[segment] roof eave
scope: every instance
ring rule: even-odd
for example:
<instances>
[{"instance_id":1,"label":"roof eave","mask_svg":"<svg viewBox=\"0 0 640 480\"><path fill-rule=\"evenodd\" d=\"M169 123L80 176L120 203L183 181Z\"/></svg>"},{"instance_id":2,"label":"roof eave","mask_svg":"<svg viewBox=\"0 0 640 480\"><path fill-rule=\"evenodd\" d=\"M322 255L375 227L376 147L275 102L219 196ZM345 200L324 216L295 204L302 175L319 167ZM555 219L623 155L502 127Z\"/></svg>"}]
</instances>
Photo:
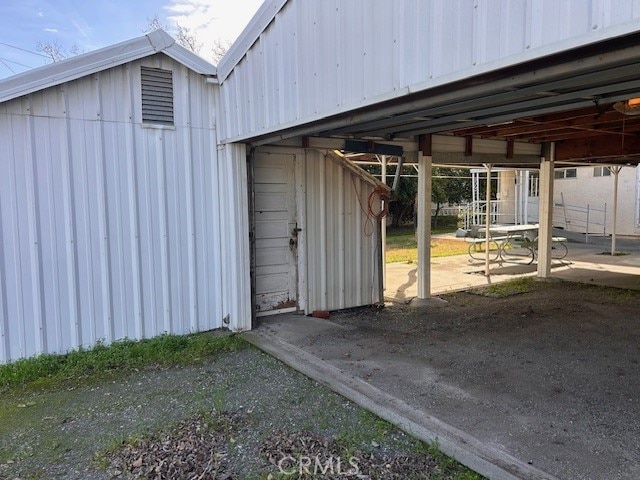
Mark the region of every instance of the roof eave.
<instances>
[{"instance_id":1,"label":"roof eave","mask_svg":"<svg viewBox=\"0 0 640 480\"><path fill-rule=\"evenodd\" d=\"M155 54L161 52L165 54L199 74L210 76L216 76L216 68L193 53L175 43L174 39L163 30L157 30L146 35L129 40L91 52L66 59L60 62L47 65L10 77L0 82L0 103L8 101L43 89L48 88Z\"/></svg>"},{"instance_id":2,"label":"roof eave","mask_svg":"<svg viewBox=\"0 0 640 480\"><path fill-rule=\"evenodd\" d=\"M249 50L287 2L289 0L265 0L256 13L220 61L217 67L219 81L222 83L229 75L246 54Z\"/></svg>"}]
</instances>

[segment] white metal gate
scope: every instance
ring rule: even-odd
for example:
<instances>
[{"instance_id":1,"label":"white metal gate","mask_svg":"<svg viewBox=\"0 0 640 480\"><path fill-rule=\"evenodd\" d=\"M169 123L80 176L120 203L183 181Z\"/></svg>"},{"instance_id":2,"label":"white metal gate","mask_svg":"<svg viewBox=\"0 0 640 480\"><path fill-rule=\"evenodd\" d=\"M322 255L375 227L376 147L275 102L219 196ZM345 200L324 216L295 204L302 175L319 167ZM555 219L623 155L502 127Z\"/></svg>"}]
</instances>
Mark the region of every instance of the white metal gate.
<instances>
[{"instance_id":1,"label":"white metal gate","mask_svg":"<svg viewBox=\"0 0 640 480\"><path fill-rule=\"evenodd\" d=\"M261 153L256 153L254 168L255 242L256 308L258 315L298 310L297 287L297 246L294 155Z\"/></svg>"}]
</instances>

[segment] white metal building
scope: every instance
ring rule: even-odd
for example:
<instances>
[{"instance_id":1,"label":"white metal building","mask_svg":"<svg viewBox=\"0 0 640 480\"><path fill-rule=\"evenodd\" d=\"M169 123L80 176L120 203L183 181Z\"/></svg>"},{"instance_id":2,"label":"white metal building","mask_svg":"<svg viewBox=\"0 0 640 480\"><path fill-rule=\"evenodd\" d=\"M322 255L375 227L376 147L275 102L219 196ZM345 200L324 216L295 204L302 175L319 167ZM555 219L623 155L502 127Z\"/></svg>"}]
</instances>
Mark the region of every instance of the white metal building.
<instances>
[{"instance_id":1,"label":"white metal building","mask_svg":"<svg viewBox=\"0 0 640 480\"><path fill-rule=\"evenodd\" d=\"M593 163L637 165L640 154L640 121L613 110L612 105L640 96L640 4L631 0L571 0L564 2L492 0L267 0L216 69L177 45L163 31L0 81L0 250L0 361L122 338L142 338L165 332L181 333L224 326L237 330L251 328L253 313L333 309L373 303L380 299L380 240L373 216L384 187L347 162L339 151L389 152L419 166L419 298L429 297L429 210L431 164L540 168L540 277L549 277L554 165Z\"/></svg>"},{"instance_id":2,"label":"white metal building","mask_svg":"<svg viewBox=\"0 0 640 480\"><path fill-rule=\"evenodd\" d=\"M556 170L554 177L554 226L570 231L598 236L609 236L613 229L613 218L612 211L615 176L607 166L570 166ZM536 223L538 219L538 208L539 192L537 187L539 178L536 171L507 169L500 172L498 208L501 223ZM621 235L640 236L640 169L625 166L619 173L618 203L616 232Z\"/></svg>"},{"instance_id":3,"label":"white metal building","mask_svg":"<svg viewBox=\"0 0 640 480\"><path fill-rule=\"evenodd\" d=\"M180 334L227 326L235 331L251 328L252 302L250 274L249 209L245 146L241 144L218 145L216 105L219 92L214 67L176 44L165 32L158 32L0 81L0 143L5 150L0 159L0 363L40 353L60 353L74 348L125 338L146 338L167 332ZM264 149L256 154L255 183L256 310L262 311L333 309L374 303L381 297L378 288L379 234L363 208L377 184L374 179L348 165L340 156L324 150Z\"/></svg>"},{"instance_id":4,"label":"white metal building","mask_svg":"<svg viewBox=\"0 0 640 480\"><path fill-rule=\"evenodd\" d=\"M215 122L215 91L207 81L216 73L212 66L177 45L162 31L18 75L0 83L0 217L0 363L44 352L56 353L101 341L154 336L163 332L182 333L221 327L225 318L238 327L249 311L248 291L241 275L230 274L229 259L244 258L243 243L233 227L236 215L248 215L229 191L246 181L229 156L217 154Z\"/></svg>"},{"instance_id":5,"label":"white metal building","mask_svg":"<svg viewBox=\"0 0 640 480\"><path fill-rule=\"evenodd\" d=\"M220 139L222 144L248 143L259 152L263 145L318 146L354 151L353 140L362 140L361 152L375 152L399 146L401 156L419 166L419 225L428 225L431 164L456 165L533 168L540 170L540 202L538 216L541 226L539 276L549 277L553 207L554 167L586 164L637 165L640 148L636 133L640 128L639 117L627 116L631 111L631 99L640 96L640 5L633 1L601 0L556 2L467 0L422 2L415 0L374 1L360 0L313 1L309 0L272 0L265 3L219 65L218 78L221 84ZM418 297L429 297L429 231L419 231Z\"/></svg>"}]
</instances>

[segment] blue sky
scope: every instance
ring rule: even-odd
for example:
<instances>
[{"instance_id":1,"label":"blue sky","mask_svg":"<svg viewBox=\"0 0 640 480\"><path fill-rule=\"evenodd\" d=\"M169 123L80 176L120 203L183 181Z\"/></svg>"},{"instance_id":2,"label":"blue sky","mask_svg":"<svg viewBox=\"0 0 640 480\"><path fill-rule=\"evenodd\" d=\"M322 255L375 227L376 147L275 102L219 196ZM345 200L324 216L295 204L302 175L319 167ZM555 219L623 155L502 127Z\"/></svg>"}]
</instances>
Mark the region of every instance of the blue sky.
<instances>
[{"instance_id":1,"label":"blue sky","mask_svg":"<svg viewBox=\"0 0 640 480\"><path fill-rule=\"evenodd\" d=\"M66 51L76 44L81 53L90 51L142 35L148 20L156 15L163 24L173 26L177 22L190 28L197 34L199 41L205 45L200 54L208 59L210 46L217 39L233 41L260 6L263 0L113 0L105 1L83 0L0 0L0 79L47 63L47 59L21 50L36 51L37 42L58 42Z\"/></svg>"}]
</instances>

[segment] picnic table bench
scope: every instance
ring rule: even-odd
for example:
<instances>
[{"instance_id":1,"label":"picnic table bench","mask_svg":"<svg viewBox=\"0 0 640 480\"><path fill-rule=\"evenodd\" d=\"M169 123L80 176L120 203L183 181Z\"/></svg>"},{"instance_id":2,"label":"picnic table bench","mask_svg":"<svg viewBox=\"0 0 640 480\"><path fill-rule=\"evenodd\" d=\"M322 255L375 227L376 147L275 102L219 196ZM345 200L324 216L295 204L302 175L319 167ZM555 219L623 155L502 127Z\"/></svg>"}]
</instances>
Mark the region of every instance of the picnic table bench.
<instances>
[{"instance_id":1,"label":"picnic table bench","mask_svg":"<svg viewBox=\"0 0 640 480\"><path fill-rule=\"evenodd\" d=\"M491 252L496 251L490 254L490 259L502 262L511 262L531 264L536 260L538 253L538 224L528 224L524 225L492 226L489 230L489 247ZM469 245L468 252L471 260L484 260L486 245L486 229L482 227L472 228L472 237L465 238ZM564 259L568 253L566 237L554 236L552 240L552 259Z\"/></svg>"}]
</instances>

